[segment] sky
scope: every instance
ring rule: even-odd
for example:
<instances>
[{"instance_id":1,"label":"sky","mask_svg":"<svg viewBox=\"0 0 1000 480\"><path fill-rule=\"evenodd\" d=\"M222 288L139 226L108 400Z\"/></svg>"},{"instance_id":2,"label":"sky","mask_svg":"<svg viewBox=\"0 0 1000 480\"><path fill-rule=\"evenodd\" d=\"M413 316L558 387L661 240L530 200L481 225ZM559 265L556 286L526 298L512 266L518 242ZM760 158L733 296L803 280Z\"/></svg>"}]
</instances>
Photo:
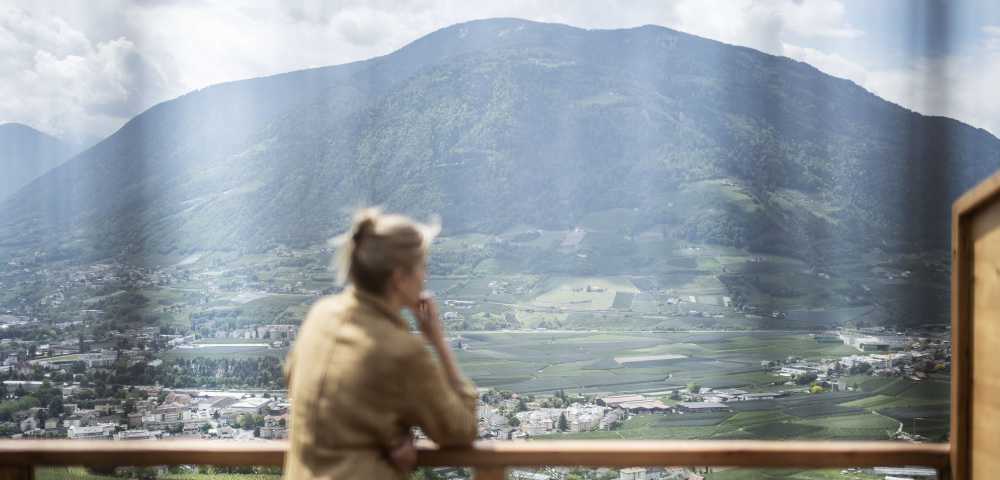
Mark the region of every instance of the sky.
<instances>
[{"instance_id":1,"label":"sky","mask_svg":"<svg viewBox=\"0 0 1000 480\"><path fill-rule=\"evenodd\" d=\"M652 24L807 62L829 74L849 79L884 98L924 114L949 116L1000 136L1000 15L1000 2L993 0L918 1L902 0L675 0L505 0L501 2L458 0L217 0L3 0L0 13L0 122L21 122L79 146L106 138L131 118L158 103L213 84L314 67L340 64L387 54L434 30L465 21L496 17L514 17L591 28L625 28Z\"/></svg>"}]
</instances>

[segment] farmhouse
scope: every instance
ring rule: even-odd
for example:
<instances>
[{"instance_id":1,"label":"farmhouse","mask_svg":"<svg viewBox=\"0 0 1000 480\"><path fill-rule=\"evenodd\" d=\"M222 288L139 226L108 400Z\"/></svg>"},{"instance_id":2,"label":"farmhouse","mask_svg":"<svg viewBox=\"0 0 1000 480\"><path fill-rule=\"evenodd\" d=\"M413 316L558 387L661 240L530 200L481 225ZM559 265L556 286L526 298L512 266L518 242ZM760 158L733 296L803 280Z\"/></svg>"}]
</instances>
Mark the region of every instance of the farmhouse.
<instances>
[{"instance_id":1,"label":"farmhouse","mask_svg":"<svg viewBox=\"0 0 1000 480\"><path fill-rule=\"evenodd\" d=\"M646 398L642 395L613 395L615 396L610 396L599 399L605 405L609 407L614 408L619 407L622 403L640 401Z\"/></svg>"},{"instance_id":2,"label":"farmhouse","mask_svg":"<svg viewBox=\"0 0 1000 480\"><path fill-rule=\"evenodd\" d=\"M721 412L729 411L729 408L725 404L717 402L682 402L677 404L677 407L680 412L689 413Z\"/></svg>"},{"instance_id":3,"label":"farmhouse","mask_svg":"<svg viewBox=\"0 0 1000 480\"><path fill-rule=\"evenodd\" d=\"M244 399L228 407L227 411L227 415L252 414L258 415L262 413L265 407L272 403L273 400L269 398L255 398L257 397Z\"/></svg>"},{"instance_id":4,"label":"farmhouse","mask_svg":"<svg viewBox=\"0 0 1000 480\"><path fill-rule=\"evenodd\" d=\"M648 400L644 399L635 401L618 403L618 407L634 414L655 413L666 413L671 411L670 407L664 404L659 400Z\"/></svg>"}]
</instances>

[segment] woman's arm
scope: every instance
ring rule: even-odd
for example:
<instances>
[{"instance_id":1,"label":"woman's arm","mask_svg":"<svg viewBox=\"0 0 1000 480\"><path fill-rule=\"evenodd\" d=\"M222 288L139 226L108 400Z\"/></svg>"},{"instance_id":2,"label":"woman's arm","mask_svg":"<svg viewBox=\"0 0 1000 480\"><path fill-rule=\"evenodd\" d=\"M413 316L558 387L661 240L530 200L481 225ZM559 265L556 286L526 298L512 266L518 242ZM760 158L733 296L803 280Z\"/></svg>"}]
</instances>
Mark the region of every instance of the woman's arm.
<instances>
[{"instance_id":1,"label":"woman's arm","mask_svg":"<svg viewBox=\"0 0 1000 480\"><path fill-rule=\"evenodd\" d=\"M405 356L400 367L404 372L404 420L410 424L418 426L433 440L443 446L454 446L467 445L476 438L478 422L476 411L478 395L474 386L466 380L459 370L450 349L444 341L443 328L437 316L436 306L431 301L424 301L416 313L424 337L437 353L438 359L425 348L419 347Z\"/></svg>"},{"instance_id":2,"label":"woman's arm","mask_svg":"<svg viewBox=\"0 0 1000 480\"><path fill-rule=\"evenodd\" d=\"M454 389L460 390L469 384L460 371L450 348L445 340L443 325L439 318L437 305L431 297L422 299L416 314L421 332L437 353L446 377Z\"/></svg>"}]
</instances>

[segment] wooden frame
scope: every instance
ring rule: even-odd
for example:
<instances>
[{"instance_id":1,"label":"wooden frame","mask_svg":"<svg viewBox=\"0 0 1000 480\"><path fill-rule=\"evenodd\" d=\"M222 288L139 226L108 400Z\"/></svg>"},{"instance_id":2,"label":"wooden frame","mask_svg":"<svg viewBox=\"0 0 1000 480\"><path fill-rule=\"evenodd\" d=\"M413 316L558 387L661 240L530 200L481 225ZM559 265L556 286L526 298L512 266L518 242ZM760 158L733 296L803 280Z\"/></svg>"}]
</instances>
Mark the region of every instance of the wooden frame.
<instances>
[{"instance_id":1,"label":"wooden frame","mask_svg":"<svg viewBox=\"0 0 1000 480\"><path fill-rule=\"evenodd\" d=\"M952 367L951 446L951 472L954 480L965 480L971 478L972 472L971 438L972 400L974 327L973 322L973 279L974 228L976 217L992 205L1000 203L1000 173L997 173L960 197L953 205L952 226Z\"/></svg>"},{"instance_id":2,"label":"wooden frame","mask_svg":"<svg viewBox=\"0 0 1000 480\"><path fill-rule=\"evenodd\" d=\"M468 448L440 449L427 442L418 442L418 465L430 467L443 466L466 466L475 468L477 480L503 478L507 467L552 465L594 467L665 466L718 466L784 468L833 468L918 465L935 468L942 473L949 467L949 444L918 444L898 442L758 441L584 441L493 442L484 440ZM285 441L244 442L200 440L128 441L68 440L2 440L0 444L0 479L31 479L34 466L77 465L101 467L136 465L204 464L209 465L282 465L287 446Z\"/></svg>"}]
</instances>

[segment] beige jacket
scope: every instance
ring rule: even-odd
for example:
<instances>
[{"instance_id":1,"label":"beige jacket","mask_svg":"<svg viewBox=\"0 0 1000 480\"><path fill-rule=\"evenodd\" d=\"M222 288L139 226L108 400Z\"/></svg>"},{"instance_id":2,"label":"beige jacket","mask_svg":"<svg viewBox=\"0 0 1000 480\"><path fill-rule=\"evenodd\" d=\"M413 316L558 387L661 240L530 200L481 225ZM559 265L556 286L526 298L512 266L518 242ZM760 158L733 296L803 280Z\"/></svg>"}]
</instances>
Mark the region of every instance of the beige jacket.
<instances>
[{"instance_id":1,"label":"beige jacket","mask_svg":"<svg viewBox=\"0 0 1000 480\"><path fill-rule=\"evenodd\" d=\"M290 447L284 463L284 478L291 480L322 479L399 479L407 478L386 460L386 451L412 426L418 426L440 446L468 445L477 435L476 389L468 382L459 394L450 385L443 370L421 336L412 334L399 312L394 312L378 297L351 287L342 293L321 299L311 309L287 358L285 370L291 400L290 423Z\"/></svg>"}]
</instances>

